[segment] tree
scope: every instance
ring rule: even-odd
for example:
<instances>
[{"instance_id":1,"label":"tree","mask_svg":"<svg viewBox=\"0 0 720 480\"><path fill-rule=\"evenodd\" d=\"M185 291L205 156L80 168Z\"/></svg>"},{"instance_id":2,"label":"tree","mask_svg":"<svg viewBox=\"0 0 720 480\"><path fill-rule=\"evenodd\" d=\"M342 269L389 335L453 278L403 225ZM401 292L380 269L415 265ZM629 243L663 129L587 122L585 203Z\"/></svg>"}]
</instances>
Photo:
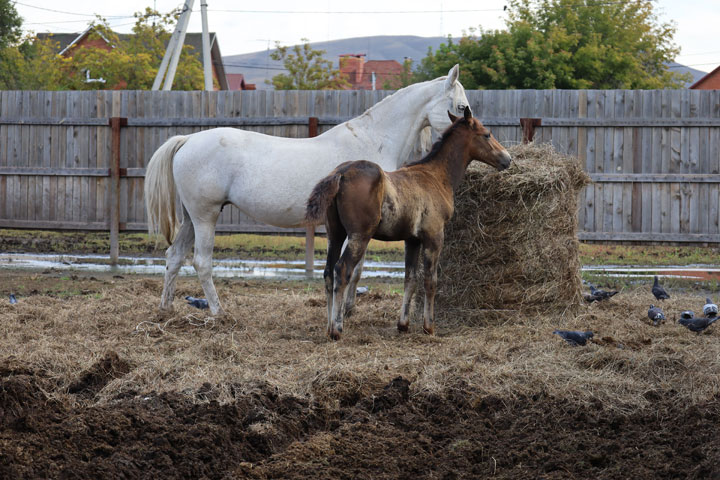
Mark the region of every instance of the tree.
<instances>
[{"instance_id":1,"label":"tree","mask_svg":"<svg viewBox=\"0 0 720 480\"><path fill-rule=\"evenodd\" d=\"M276 41L276 50L269 55L273 60L282 61L285 68L289 73L276 75L266 84L271 84L278 90L320 90L341 89L349 84L337 69L333 69L332 62L323 58L324 50L315 50L311 48L308 39L302 38L303 45L296 45L292 47L282 46Z\"/></svg>"},{"instance_id":2,"label":"tree","mask_svg":"<svg viewBox=\"0 0 720 480\"><path fill-rule=\"evenodd\" d=\"M14 1L12 4L10 0L0 0L0 50L17 43L21 37L22 33L21 29L22 23L22 19L15 8Z\"/></svg>"},{"instance_id":3,"label":"tree","mask_svg":"<svg viewBox=\"0 0 720 480\"><path fill-rule=\"evenodd\" d=\"M101 38L113 47L108 49L82 46L73 49L71 55L59 56L59 44L50 37L43 39L29 37L9 55L15 74L10 78L4 78L0 73L0 87L6 88L42 90L87 90L121 88L136 90L150 90L165 51L165 46L171 35L169 29L177 19L178 11L163 15L149 8L143 13L135 13L136 21L132 35L119 35L110 28L105 19L99 17L92 25L90 40ZM202 66L198 55L191 46L184 45L173 84L175 90L200 90L204 87ZM88 77L105 81L87 82ZM154 17L158 20L150 23Z\"/></svg>"},{"instance_id":4,"label":"tree","mask_svg":"<svg viewBox=\"0 0 720 480\"><path fill-rule=\"evenodd\" d=\"M667 65L680 51L672 42L676 27L671 23L659 23L650 0L611 2L600 0L509 0L507 30L481 31L478 37L473 29L456 43L451 38L434 53L430 51L416 73L419 79L436 78L456 63L462 64L460 80L467 89L483 88L496 89L513 88L544 89L552 88L575 89L634 89L679 88L688 80L687 76L668 70Z\"/></svg>"}]
</instances>

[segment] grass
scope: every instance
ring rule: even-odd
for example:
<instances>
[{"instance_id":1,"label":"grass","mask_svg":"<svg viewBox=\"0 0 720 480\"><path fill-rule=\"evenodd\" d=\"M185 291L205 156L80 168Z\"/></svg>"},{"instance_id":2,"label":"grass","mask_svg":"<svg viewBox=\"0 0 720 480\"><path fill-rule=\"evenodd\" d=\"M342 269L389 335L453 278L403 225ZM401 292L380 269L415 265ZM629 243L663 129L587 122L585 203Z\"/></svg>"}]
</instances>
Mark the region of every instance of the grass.
<instances>
[{"instance_id":1,"label":"grass","mask_svg":"<svg viewBox=\"0 0 720 480\"><path fill-rule=\"evenodd\" d=\"M122 279L81 277L67 281L48 275L11 274L0 280L0 291L21 283L32 293L20 297L17 305L0 302L0 352L0 360L16 362L54 381L49 395L67 402L83 401L68 393L68 386L110 351L131 365L130 372L109 382L91 403L110 403L116 398L153 392L186 392L199 402L206 401L197 393L207 381L221 402L232 402L238 385L270 384L280 392L332 403L343 397L342 388L369 394L399 375L411 381L414 393L444 392L457 386L510 401L539 394L589 405L599 401L606 409L626 413L652 408L652 392L672 394L676 402L688 404L713 400L720 392L720 331L715 327L698 336L673 322L682 309L698 310L702 302L696 293L673 292L673 298L662 305L669 321L658 327L651 326L645 315L651 298L647 286L626 289L610 301L586 306L578 314L520 315L500 324L464 325L462 317L439 325L436 336L423 335L415 322L409 334L399 335L395 327L402 297L389 283L371 283L371 292L359 298L355 314L346 321L343 340L332 343L325 338L325 301L320 282L217 281L219 294L230 317L216 320L182 302L183 295L201 295L201 287L195 279L180 279L175 304L176 314L160 318L156 309L163 280L134 276ZM571 348L550 332L557 328L595 331L595 339L586 347ZM60 292L89 291L86 295L56 295Z\"/></svg>"}]
</instances>

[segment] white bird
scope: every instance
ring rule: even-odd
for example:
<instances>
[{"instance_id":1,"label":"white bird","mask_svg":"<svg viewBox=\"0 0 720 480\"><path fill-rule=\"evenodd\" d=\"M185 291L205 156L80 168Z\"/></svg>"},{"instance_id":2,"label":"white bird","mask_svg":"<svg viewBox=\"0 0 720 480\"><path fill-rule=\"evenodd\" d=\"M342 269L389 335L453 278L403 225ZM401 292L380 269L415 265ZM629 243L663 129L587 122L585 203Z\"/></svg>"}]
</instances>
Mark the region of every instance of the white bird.
<instances>
[{"instance_id":1,"label":"white bird","mask_svg":"<svg viewBox=\"0 0 720 480\"><path fill-rule=\"evenodd\" d=\"M713 317L717 316L718 312L718 306L712 302L711 298L707 297L706 299L706 303L703 307L703 314L707 317Z\"/></svg>"}]
</instances>

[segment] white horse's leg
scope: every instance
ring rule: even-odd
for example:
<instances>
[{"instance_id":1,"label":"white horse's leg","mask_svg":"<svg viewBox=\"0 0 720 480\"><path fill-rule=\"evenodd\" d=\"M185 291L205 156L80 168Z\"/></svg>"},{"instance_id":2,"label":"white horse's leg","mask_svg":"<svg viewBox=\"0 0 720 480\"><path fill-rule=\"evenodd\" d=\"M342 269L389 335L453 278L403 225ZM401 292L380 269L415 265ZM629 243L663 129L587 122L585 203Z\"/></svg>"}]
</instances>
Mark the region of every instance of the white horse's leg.
<instances>
[{"instance_id":1,"label":"white horse's leg","mask_svg":"<svg viewBox=\"0 0 720 480\"><path fill-rule=\"evenodd\" d=\"M172 244L166 251L166 270L164 280L164 285L161 299L160 310L168 312L172 312L173 308L172 304L174 298L177 275L189 250L193 243L194 237L194 233L193 224L187 211L183 208L184 216L181 227Z\"/></svg>"},{"instance_id":2,"label":"white horse's leg","mask_svg":"<svg viewBox=\"0 0 720 480\"><path fill-rule=\"evenodd\" d=\"M212 280L212 256L214 244L215 231L215 227L219 211L212 215L211 220L195 218L193 222L195 227L195 247L193 264L199 278L212 315L215 316L223 316L224 312L220 304L218 296Z\"/></svg>"}]
</instances>

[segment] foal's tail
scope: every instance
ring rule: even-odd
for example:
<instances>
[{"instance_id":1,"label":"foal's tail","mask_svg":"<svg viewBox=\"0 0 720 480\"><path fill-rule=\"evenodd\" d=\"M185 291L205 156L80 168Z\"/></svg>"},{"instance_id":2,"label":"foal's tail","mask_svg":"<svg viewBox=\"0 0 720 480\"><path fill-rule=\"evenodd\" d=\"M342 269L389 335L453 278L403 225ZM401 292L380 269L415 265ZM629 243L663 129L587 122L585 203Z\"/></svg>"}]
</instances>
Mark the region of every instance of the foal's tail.
<instances>
[{"instance_id":1,"label":"foal's tail","mask_svg":"<svg viewBox=\"0 0 720 480\"><path fill-rule=\"evenodd\" d=\"M339 190L342 175L336 168L331 174L319 181L313 189L311 194L307 202L305 220L308 225L312 225L324 222L327 210L337 194Z\"/></svg>"},{"instance_id":2,"label":"foal's tail","mask_svg":"<svg viewBox=\"0 0 720 480\"><path fill-rule=\"evenodd\" d=\"M154 153L147 166L144 187L144 191L148 223L148 230L150 234L161 233L170 245L171 244L179 224L176 212L176 190L173 173L173 157L189 138L188 136L174 136L168 140Z\"/></svg>"}]
</instances>

